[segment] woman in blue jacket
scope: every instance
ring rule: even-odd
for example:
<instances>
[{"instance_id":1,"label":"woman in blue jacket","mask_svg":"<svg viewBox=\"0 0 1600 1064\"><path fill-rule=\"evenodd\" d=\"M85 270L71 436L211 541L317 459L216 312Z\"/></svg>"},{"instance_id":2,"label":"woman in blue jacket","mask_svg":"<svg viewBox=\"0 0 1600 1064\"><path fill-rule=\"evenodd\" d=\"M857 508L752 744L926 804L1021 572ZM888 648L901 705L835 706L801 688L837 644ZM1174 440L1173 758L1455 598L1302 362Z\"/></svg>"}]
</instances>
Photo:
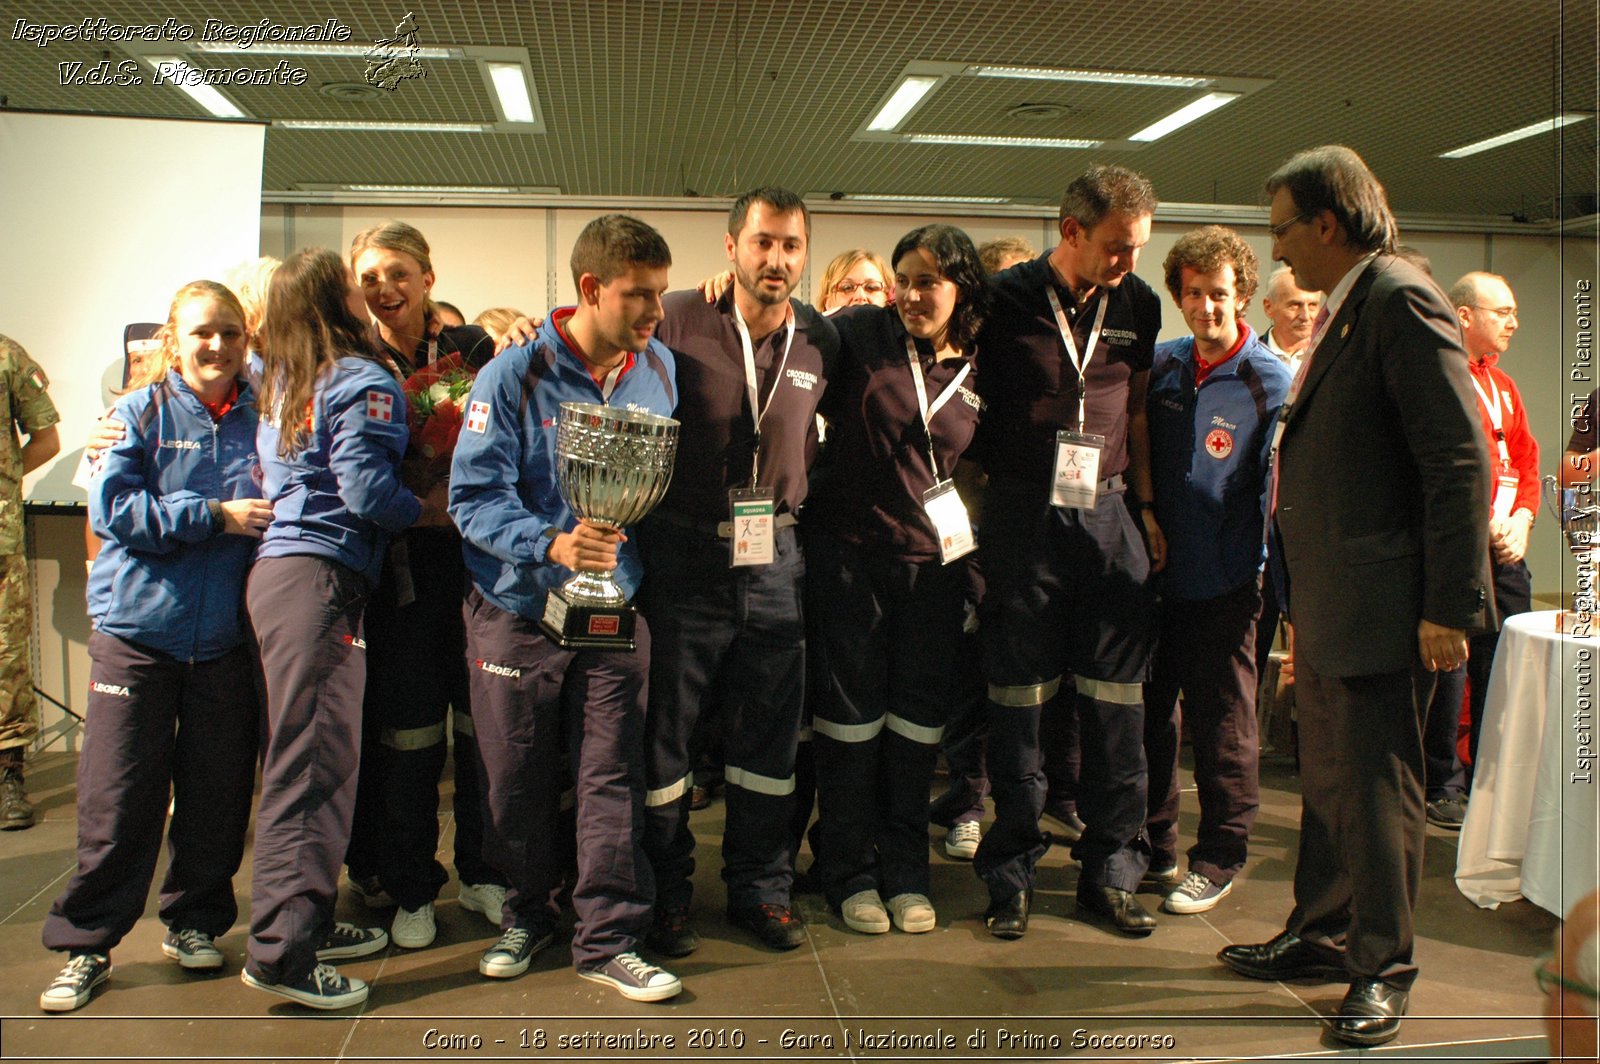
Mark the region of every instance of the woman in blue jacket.
<instances>
[{"instance_id":1,"label":"woman in blue jacket","mask_svg":"<svg viewBox=\"0 0 1600 1064\"><path fill-rule=\"evenodd\" d=\"M390 536L417 522L424 506L400 481L399 465L408 439L402 386L369 345L362 292L336 252L309 248L289 258L273 276L267 307L258 440L264 491L274 508L245 596L259 644L266 694L267 736L255 841L251 934L244 983L318 1009L343 1008L366 1000L367 986L321 962L370 954L388 945L385 931L333 924L334 891L350 835L361 741L361 709L366 670L362 618Z\"/></svg>"},{"instance_id":2,"label":"woman in blue jacket","mask_svg":"<svg viewBox=\"0 0 1600 1064\"><path fill-rule=\"evenodd\" d=\"M70 953L70 961L39 999L47 1012L78 1009L111 973L110 952L140 917L155 868L170 794L177 800L167 838L171 861L161 891L162 951L187 969L215 969L224 961L213 940L228 930L238 914L231 881L240 864L250 808L257 740L258 704L240 606L247 569L272 512L258 485L255 395L243 372L248 338L239 300L222 284L198 280L177 291L145 376L115 407L126 434L98 458L89 496L90 526L104 544L89 579L91 681L83 749L78 764L78 870L44 922L45 946Z\"/></svg>"}]
</instances>

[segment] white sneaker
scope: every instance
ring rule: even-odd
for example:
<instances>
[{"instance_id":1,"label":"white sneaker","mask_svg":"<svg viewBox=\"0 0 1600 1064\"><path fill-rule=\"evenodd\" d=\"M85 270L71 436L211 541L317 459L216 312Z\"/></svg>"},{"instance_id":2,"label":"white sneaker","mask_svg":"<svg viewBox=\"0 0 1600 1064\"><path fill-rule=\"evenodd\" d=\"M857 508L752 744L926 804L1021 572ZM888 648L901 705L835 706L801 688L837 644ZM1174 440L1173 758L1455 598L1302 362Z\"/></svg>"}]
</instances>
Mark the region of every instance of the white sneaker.
<instances>
[{"instance_id":1,"label":"white sneaker","mask_svg":"<svg viewBox=\"0 0 1600 1064\"><path fill-rule=\"evenodd\" d=\"M433 903L429 902L415 910L408 910L403 907L398 907L390 929L390 939L397 946L409 949L419 949L430 945L435 939L437 930Z\"/></svg>"},{"instance_id":2,"label":"white sneaker","mask_svg":"<svg viewBox=\"0 0 1600 1064\"><path fill-rule=\"evenodd\" d=\"M888 899L887 906L895 927L906 933L923 933L931 931L936 927L936 913L929 900L925 895L918 893L902 893Z\"/></svg>"},{"instance_id":3,"label":"white sneaker","mask_svg":"<svg viewBox=\"0 0 1600 1064\"><path fill-rule=\"evenodd\" d=\"M665 1000L681 993L681 981L671 973L645 961L636 954L629 952L614 957L598 968L579 970L577 974L582 978L611 986L623 996L631 1000L649 1002Z\"/></svg>"},{"instance_id":4,"label":"white sneaker","mask_svg":"<svg viewBox=\"0 0 1600 1064\"><path fill-rule=\"evenodd\" d=\"M964 860L974 859L982 839L982 829L977 821L963 821L955 824L949 829L944 841L944 848L946 855L953 859Z\"/></svg>"},{"instance_id":5,"label":"white sneaker","mask_svg":"<svg viewBox=\"0 0 1600 1064\"><path fill-rule=\"evenodd\" d=\"M842 918L847 927L862 934L885 934L891 927L889 915L877 890L869 889L854 894L845 899L841 906Z\"/></svg>"},{"instance_id":6,"label":"white sneaker","mask_svg":"<svg viewBox=\"0 0 1600 1064\"><path fill-rule=\"evenodd\" d=\"M480 884L461 884L458 893L458 904L464 909L482 914L497 931L500 927L507 888L498 884L490 883Z\"/></svg>"}]
</instances>

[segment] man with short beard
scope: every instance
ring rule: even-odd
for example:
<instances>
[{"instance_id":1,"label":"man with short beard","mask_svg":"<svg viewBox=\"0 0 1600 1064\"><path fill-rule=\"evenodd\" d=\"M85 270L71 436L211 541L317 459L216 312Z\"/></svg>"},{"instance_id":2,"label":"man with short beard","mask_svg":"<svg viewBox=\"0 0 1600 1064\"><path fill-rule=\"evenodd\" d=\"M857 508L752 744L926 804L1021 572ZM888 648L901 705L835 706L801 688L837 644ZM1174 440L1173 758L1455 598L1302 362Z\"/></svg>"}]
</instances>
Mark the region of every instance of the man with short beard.
<instances>
[{"instance_id":1,"label":"man with short beard","mask_svg":"<svg viewBox=\"0 0 1600 1064\"><path fill-rule=\"evenodd\" d=\"M695 842L689 826L690 738L710 699L718 699L727 785L723 855L729 919L774 949L791 950L805 940L804 928L790 907L794 872L788 827L795 784L794 765L801 720L805 645L800 591L804 572L795 522L808 488L807 467L816 447L815 410L838 347L838 333L817 311L790 297L806 265L810 216L801 198L786 189L768 187L745 193L730 210L726 248L736 282L712 304L694 290L669 294L658 336L677 356L681 426L673 481L663 502L637 530L646 574L638 602L655 638L647 717L647 848L657 879L655 923L647 944L664 956L685 957L699 945L689 919Z\"/></svg>"}]
</instances>

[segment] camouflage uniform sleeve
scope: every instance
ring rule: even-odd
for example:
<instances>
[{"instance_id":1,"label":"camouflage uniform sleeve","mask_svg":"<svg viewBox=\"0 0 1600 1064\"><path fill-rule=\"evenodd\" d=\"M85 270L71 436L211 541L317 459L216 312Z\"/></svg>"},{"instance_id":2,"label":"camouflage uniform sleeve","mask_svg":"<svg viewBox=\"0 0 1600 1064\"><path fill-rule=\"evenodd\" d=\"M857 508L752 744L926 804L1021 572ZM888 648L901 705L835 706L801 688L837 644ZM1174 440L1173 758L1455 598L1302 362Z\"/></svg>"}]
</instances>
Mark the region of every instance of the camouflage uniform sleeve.
<instances>
[{"instance_id":1,"label":"camouflage uniform sleeve","mask_svg":"<svg viewBox=\"0 0 1600 1064\"><path fill-rule=\"evenodd\" d=\"M58 411L48 395L48 380L43 371L20 345L6 337L0 336L0 364L6 377L5 384L12 398L12 416L22 432L30 435L55 424L60 420Z\"/></svg>"}]
</instances>

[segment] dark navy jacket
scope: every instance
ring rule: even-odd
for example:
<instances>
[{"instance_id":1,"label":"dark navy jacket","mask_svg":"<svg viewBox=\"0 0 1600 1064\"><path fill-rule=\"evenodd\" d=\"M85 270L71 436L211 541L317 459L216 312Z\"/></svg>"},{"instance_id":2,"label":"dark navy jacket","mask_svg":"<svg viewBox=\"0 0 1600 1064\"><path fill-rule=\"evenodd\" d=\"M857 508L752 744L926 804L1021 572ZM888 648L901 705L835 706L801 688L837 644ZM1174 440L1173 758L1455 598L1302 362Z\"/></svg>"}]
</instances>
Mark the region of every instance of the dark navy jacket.
<instances>
[{"instance_id":1,"label":"dark navy jacket","mask_svg":"<svg viewBox=\"0 0 1600 1064\"><path fill-rule=\"evenodd\" d=\"M545 557L554 533L572 530L578 521L559 493L555 448L559 410L562 402L608 403L585 364L567 345L556 326L559 309L547 318L533 341L504 350L477 375L467 406L467 416L454 453L450 478L450 512L463 537L466 564L473 581L484 597L501 609L532 620L543 616L548 593L573 574ZM670 417L677 402L674 358L668 347L653 339L614 387L608 405ZM631 598L643 573L636 544L631 539L620 546L614 580Z\"/></svg>"},{"instance_id":2,"label":"dark navy jacket","mask_svg":"<svg viewBox=\"0 0 1600 1064\"><path fill-rule=\"evenodd\" d=\"M89 516L93 532L105 542L89 573L88 611L98 631L192 662L214 659L245 642L241 608L244 580L256 548L253 537L219 533L210 503L261 496L256 449L257 417L253 387L241 379L235 404L216 423L180 375L172 371L164 380L121 397L112 414L127 427L123 439L100 455L89 492Z\"/></svg>"},{"instance_id":3,"label":"dark navy jacket","mask_svg":"<svg viewBox=\"0 0 1600 1064\"><path fill-rule=\"evenodd\" d=\"M1176 600L1195 601L1219 597L1257 578L1264 560L1267 463L1273 428L1292 378L1283 363L1252 334L1234 357L1215 368L1197 390L1193 336L1158 344L1155 350L1147 397L1155 513L1167 541L1169 560L1161 576L1163 593Z\"/></svg>"},{"instance_id":4,"label":"dark navy jacket","mask_svg":"<svg viewBox=\"0 0 1600 1064\"><path fill-rule=\"evenodd\" d=\"M312 429L305 449L286 458L279 453L279 432L266 418L260 421L257 446L264 475L264 496L274 503L274 519L259 550L260 557L311 555L331 559L359 572L376 585L390 535L413 525L421 512L420 502L401 482L398 469L408 441L407 408L401 385L380 363L358 356L345 356L317 382L313 398Z\"/></svg>"}]
</instances>

